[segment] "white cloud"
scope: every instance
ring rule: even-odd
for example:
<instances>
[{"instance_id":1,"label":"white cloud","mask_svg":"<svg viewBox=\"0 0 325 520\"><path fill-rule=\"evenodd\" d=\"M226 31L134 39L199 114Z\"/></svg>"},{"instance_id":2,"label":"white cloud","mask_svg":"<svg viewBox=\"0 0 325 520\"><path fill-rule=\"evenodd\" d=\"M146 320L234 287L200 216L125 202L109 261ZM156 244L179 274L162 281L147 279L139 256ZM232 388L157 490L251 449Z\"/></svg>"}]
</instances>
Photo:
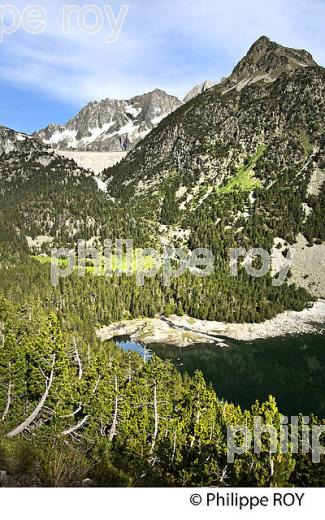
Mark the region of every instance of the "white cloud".
<instances>
[{"instance_id":1,"label":"white cloud","mask_svg":"<svg viewBox=\"0 0 325 520\"><path fill-rule=\"evenodd\" d=\"M72 34L62 35L62 0L54 2L44 0L38 2L48 10L48 27L43 35L33 36L20 31L7 37L1 49L0 66L0 78L23 87L45 92L55 98L82 103L90 100L108 97L125 98L159 87L182 97L196 83L205 79L218 79L229 72L256 39L263 33L282 44L309 49L320 63L325 63L323 22L325 18L325 4L320 0L273 0L269 2L254 0L229 0L225 2L221 0L156 0L127 0L123 2L96 2L96 6L111 3L115 14L124 2L131 6L117 43L110 45L104 43L104 37L111 33L107 21L101 32L95 35L84 35L74 24ZM21 8L29 3L23 0L16 0L15 5ZM83 0L79 6L89 3Z\"/></svg>"}]
</instances>

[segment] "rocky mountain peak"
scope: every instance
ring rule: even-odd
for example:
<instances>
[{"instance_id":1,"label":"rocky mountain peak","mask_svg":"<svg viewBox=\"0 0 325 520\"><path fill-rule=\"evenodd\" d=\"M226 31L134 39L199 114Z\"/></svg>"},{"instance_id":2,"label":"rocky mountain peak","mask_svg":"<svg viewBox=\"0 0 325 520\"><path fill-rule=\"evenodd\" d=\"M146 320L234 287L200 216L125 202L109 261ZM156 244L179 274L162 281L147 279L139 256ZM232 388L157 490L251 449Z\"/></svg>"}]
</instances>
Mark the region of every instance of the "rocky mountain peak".
<instances>
[{"instance_id":1,"label":"rocky mountain peak","mask_svg":"<svg viewBox=\"0 0 325 520\"><path fill-rule=\"evenodd\" d=\"M202 83L198 85L195 86L185 97L183 101L186 103L198 95L203 93L211 88L215 85L215 82L211 80L207 80Z\"/></svg>"},{"instance_id":2,"label":"rocky mountain peak","mask_svg":"<svg viewBox=\"0 0 325 520\"><path fill-rule=\"evenodd\" d=\"M272 41L267 36L261 36L250 48L246 55L235 67L229 79L234 82L243 81L247 83L261 79L272 81L284 72L291 72L301 67L318 66L311 54L304 50L300 50L284 47Z\"/></svg>"},{"instance_id":3,"label":"rocky mountain peak","mask_svg":"<svg viewBox=\"0 0 325 520\"><path fill-rule=\"evenodd\" d=\"M14 151L27 151L46 148L39 140L21 132L17 132L4 126L0 126L0 154L7 154Z\"/></svg>"},{"instance_id":4,"label":"rocky mountain peak","mask_svg":"<svg viewBox=\"0 0 325 520\"><path fill-rule=\"evenodd\" d=\"M54 148L69 150L70 149L92 151L99 151L118 152L130 150L156 126L161 120L179 107L183 103L178 99L157 88L151 92L126 100L106 99L89 103L74 117L65 125L51 125L35 134L46 144Z\"/></svg>"},{"instance_id":5,"label":"rocky mountain peak","mask_svg":"<svg viewBox=\"0 0 325 520\"><path fill-rule=\"evenodd\" d=\"M264 209L263 193L267 192L270 215L274 215L273 204L278 204L278 212L283 211L283 193L286 193L286 204L294 208L297 192L301 193L301 202L306 205L307 168L309 177L317 179L317 194L322 189L323 151L324 146L323 123L325 108L325 70L317 66L310 54L305 51L286 48L262 36L250 49L248 53L235 68L232 76L204 93L195 97L189 104L169 117L166 123L147 136L122 162L103 172L102 177L108 184L108 194L117 201L133 205L138 213L169 228L168 233L173 231L172 226L180 226L179 240L183 240L188 228L188 217L191 212L193 228L196 229L197 211L207 212L211 215L212 229L216 224L216 216L212 204L220 209L220 220L224 219L224 211L230 199L235 206L236 193L242 195L241 207L230 213L229 230L233 225L241 234L249 218L248 206L255 204L255 192L261 195L260 207ZM310 216L310 228L317 225L317 218L311 206L306 210ZM286 225L276 230L276 237L289 238ZM302 204L298 206L301 213L301 227L307 221ZM293 217L292 237L296 237L299 230ZM275 226L273 216L270 221L270 229ZM311 215L315 215L315 223L311 224ZM219 204L222 199L225 205L221 210ZM202 225L202 238L207 231ZM312 238L318 238L318 230ZM277 195L272 194L274 185Z\"/></svg>"},{"instance_id":6,"label":"rocky mountain peak","mask_svg":"<svg viewBox=\"0 0 325 520\"><path fill-rule=\"evenodd\" d=\"M248 53L260 52L264 52L269 50L275 46L279 46L276 43L271 41L269 37L263 35L251 45L251 47Z\"/></svg>"}]
</instances>

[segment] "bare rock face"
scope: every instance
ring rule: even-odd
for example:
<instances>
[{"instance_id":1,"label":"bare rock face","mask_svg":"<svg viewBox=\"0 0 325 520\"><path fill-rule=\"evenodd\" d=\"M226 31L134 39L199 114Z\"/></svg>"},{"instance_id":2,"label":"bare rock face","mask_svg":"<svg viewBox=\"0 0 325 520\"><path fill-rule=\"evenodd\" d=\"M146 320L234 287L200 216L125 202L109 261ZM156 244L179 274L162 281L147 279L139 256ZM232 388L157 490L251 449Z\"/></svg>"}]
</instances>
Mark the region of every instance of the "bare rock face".
<instances>
[{"instance_id":1,"label":"bare rock face","mask_svg":"<svg viewBox=\"0 0 325 520\"><path fill-rule=\"evenodd\" d=\"M51 125L35 134L42 142L51 147L66 150L78 150L102 152L118 152L130 150L168 115L182 105L181 101L161 90L157 89L149 93L127 100L114 100L108 99L98 102L91 102L86 106L72 119L65 125Z\"/></svg>"},{"instance_id":2,"label":"bare rock face","mask_svg":"<svg viewBox=\"0 0 325 520\"><path fill-rule=\"evenodd\" d=\"M198 95L203 93L211 88L215 85L215 82L211 80L206 80L206 81L196 86L186 95L184 99L184 103L186 103Z\"/></svg>"},{"instance_id":3,"label":"bare rock face","mask_svg":"<svg viewBox=\"0 0 325 520\"><path fill-rule=\"evenodd\" d=\"M12 130L2 126L0 126L0 154L7 154L14 151L22 151L35 150L45 148L39 140L31 137L26 134Z\"/></svg>"},{"instance_id":4,"label":"bare rock face","mask_svg":"<svg viewBox=\"0 0 325 520\"><path fill-rule=\"evenodd\" d=\"M270 81L274 81L284 72L289 73L302 68L317 66L310 53L304 50L300 50L288 48L271 41L268 37L262 36L253 44L246 55L236 66L227 82L231 84L242 82L242 86L250 84L260 80Z\"/></svg>"}]
</instances>

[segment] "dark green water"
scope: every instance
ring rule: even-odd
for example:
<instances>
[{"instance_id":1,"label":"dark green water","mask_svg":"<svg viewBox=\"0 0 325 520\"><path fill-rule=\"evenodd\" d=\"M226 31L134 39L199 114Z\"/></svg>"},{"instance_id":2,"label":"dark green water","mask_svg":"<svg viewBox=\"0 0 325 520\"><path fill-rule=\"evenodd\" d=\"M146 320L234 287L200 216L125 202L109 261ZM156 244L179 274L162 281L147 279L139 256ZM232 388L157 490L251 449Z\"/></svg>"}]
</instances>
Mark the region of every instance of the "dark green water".
<instances>
[{"instance_id":1,"label":"dark green water","mask_svg":"<svg viewBox=\"0 0 325 520\"><path fill-rule=\"evenodd\" d=\"M202 371L207 382L212 383L219 397L244 407L250 407L256 399L263 401L271 394L276 398L281 412L289 416L301 413L306 415L317 414L320 418L325 418L325 334L312 335L290 336L279 338L249 342L226 340L230 348L221 348L216 345L206 344L198 345L184 349L165 345L151 345L150 349L162 359L170 359L180 371L191 374L198 369ZM116 342L124 349L131 349L143 353L143 345L120 339Z\"/></svg>"}]
</instances>

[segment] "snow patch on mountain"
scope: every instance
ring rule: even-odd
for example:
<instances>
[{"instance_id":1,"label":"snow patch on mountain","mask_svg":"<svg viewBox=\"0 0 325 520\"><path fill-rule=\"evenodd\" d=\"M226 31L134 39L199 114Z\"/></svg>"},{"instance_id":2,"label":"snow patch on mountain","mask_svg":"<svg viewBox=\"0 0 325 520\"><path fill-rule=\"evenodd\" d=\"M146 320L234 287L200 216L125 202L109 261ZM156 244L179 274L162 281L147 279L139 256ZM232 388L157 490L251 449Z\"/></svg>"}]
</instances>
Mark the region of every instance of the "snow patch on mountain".
<instances>
[{"instance_id":1,"label":"snow patch on mountain","mask_svg":"<svg viewBox=\"0 0 325 520\"><path fill-rule=\"evenodd\" d=\"M64 150L79 150L101 152L118 152L127 151L131 149L168 115L182 105L181 100L161 90L157 89L152 92L126 100L114 100L108 99L98 102L93 102L84 107L80 112L65 125L50 125L46 128L34 134L45 144L54 148Z\"/></svg>"},{"instance_id":2,"label":"snow patch on mountain","mask_svg":"<svg viewBox=\"0 0 325 520\"><path fill-rule=\"evenodd\" d=\"M33 149L42 148L43 146L39 140L35 139L28 135L21 132L17 132L4 126L0 126L0 155L3 153L8 154L14 151L19 151L23 149L29 150Z\"/></svg>"}]
</instances>

